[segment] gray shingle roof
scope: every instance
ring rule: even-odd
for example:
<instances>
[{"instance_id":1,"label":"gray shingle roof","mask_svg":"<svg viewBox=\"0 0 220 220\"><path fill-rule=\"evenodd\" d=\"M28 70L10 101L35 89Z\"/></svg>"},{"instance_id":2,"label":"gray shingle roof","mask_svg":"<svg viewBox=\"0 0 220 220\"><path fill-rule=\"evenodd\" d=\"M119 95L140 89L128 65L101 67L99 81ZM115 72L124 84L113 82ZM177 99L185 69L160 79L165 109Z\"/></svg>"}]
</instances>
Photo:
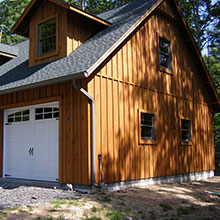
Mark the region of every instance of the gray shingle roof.
<instances>
[{"instance_id":1,"label":"gray shingle roof","mask_svg":"<svg viewBox=\"0 0 220 220\"><path fill-rule=\"evenodd\" d=\"M17 49L16 45L9 45L1 43L0 44L0 52L2 52L8 54L17 56L18 54L18 47Z\"/></svg>"},{"instance_id":2,"label":"gray shingle roof","mask_svg":"<svg viewBox=\"0 0 220 220\"><path fill-rule=\"evenodd\" d=\"M118 8L99 15L102 18L112 23L112 25L94 36L85 42L75 50L68 56L64 58L48 63L32 67L28 67L28 58L29 42L25 41L15 46L19 48L18 56L1 66L0 67L0 92L8 90L29 87L54 82L81 76L86 76L79 73L84 73L96 63L119 39L159 1L157 0L137 0Z\"/></svg>"}]
</instances>

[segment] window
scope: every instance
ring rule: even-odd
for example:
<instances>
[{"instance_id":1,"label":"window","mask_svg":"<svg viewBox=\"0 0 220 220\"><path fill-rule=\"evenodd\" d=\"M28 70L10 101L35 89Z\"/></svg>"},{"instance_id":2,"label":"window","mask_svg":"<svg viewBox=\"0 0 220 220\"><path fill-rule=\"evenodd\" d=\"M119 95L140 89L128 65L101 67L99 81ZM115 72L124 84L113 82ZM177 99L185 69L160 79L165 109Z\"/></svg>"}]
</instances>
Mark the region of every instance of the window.
<instances>
[{"instance_id":1,"label":"window","mask_svg":"<svg viewBox=\"0 0 220 220\"><path fill-rule=\"evenodd\" d=\"M41 120L46 119L59 118L59 108L56 108L46 107L44 108L36 108L35 111L35 120Z\"/></svg>"},{"instance_id":2,"label":"window","mask_svg":"<svg viewBox=\"0 0 220 220\"><path fill-rule=\"evenodd\" d=\"M29 121L30 119L30 110L25 110L17 112L16 112L12 114L8 115L7 122L9 123L20 122Z\"/></svg>"},{"instance_id":3,"label":"window","mask_svg":"<svg viewBox=\"0 0 220 220\"><path fill-rule=\"evenodd\" d=\"M181 125L182 141L184 143L190 143L191 141L191 127L190 120L187 120L181 119Z\"/></svg>"},{"instance_id":4,"label":"window","mask_svg":"<svg viewBox=\"0 0 220 220\"><path fill-rule=\"evenodd\" d=\"M171 70L171 57L170 46L170 42L163 38L159 37L159 49L160 63L160 67L170 70Z\"/></svg>"},{"instance_id":5,"label":"window","mask_svg":"<svg viewBox=\"0 0 220 220\"><path fill-rule=\"evenodd\" d=\"M43 23L39 24L38 46L38 56L45 55L50 53L56 51L56 18L52 19Z\"/></svg>"},{"instance_id":6,"label":"window","mask_svg":"<svg viewBox=\"0 0 220 220\"><path fill-rule=\"evenodd\" d=\"M155 141L155 116L153 114L143 113L145 112L140 112L140 131L141 141Z\"/></svg>"}]
</instances>

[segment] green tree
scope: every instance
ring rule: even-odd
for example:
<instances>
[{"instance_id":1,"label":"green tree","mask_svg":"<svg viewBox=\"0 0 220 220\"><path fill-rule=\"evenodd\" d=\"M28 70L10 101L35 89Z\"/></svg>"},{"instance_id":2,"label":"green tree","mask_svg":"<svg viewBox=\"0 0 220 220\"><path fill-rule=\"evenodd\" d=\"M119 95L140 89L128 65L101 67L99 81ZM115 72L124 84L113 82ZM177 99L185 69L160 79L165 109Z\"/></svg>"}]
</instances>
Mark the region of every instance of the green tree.
<instances>
[{"instance_id":1,"label":"green tree","mask_svg":"<svg viewBox=\"0 0 220 220\"><path fill-rule=\"evenodd\" d=\"M184 16L190 28L196 42L200 50L203 50L208 44L208 42L210 42L214 36L212 35L211 34L210 30L216 22L219 22L220 18L219 8L220 2L219 0L215 3L212 3L212 0L178 0L178 4L179 3Z\"/></svg>"},{"instance_id":2,"label":"green tree","mask_svg":"<svg viewBox=\"0 0 220 220\"><path fill-rule=\"evenodd\" d=\"M0 2L0 42L6 43L9 44L13 44L21 41L25 39L24 37L17 35L11 33L11 29L12 27L18 19L31 0L4 0ZM64 0L69 3L77 6L91 13L97 14L102 12L119 6L128 2L133 1L131 0Z\"/></svg>"},{"instance_id":3,"label":"green tree","mask_svg":"<svg viewBox=\"0 0 220 220\"><path fill-rule=\"evenodd\" d=\"M23 11L27 6L30 1L31 0L2 0L4 1L0 2L0 42L11 44L24 40L25 38L22 37L18 35L15 35L11 33L11 29L13 25L17 20L20 16Z\"/></svg>"},{"instance_id":4,"label":"green tree","mask_svg":"<svg viewBox=\"0 0 220 220\"><path fill-rule=\"evenodd\" d=\"M133 0L67 0L65 1L71 4L75 5L86 11L90 12L91 13L97 14L105 11L108 10L118 7Z\"/></svg>"}]
</instances>

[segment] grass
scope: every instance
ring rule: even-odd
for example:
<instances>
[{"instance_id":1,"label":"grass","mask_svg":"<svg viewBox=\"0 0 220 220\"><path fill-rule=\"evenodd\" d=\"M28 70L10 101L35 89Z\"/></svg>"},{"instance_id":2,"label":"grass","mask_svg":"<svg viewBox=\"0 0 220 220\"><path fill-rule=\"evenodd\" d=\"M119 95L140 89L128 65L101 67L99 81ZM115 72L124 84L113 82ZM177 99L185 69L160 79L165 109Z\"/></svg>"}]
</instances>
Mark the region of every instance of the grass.
<instances>
[{"instance_id":1,"label":"grass","mask_svg":"<svg viewBox=\"0 0 220 220\"><path fill-rule=\"evenodd\" d=\"M163 210L164 211L166 212L173 209L171 205L162 203L161 202L160 206Z\"/></svg>"},{"instance_id":2,"label":"grass","mask_svg":"<svg viewBox=\"0 0 220 220\"><path fill-rule=\"evenodd\" d=\"M108 197L108 196L104 196L102 197L98 197L97 200L101 202L108 203L110 203L112 201L111 198Z\"/></svg>"},{"instance_id":3,"label":"grass","mask_svg":"<svg viewBox=\"0 0 220 220\"><path fill-rule=\"evenodd\" d=\"M14 211L18 209L18 207L15 207L8 209L8 211Z\"/></svg>"},{"instance_id":4,"label":"grass","mask_svg":"<svg viewBox=\"0 0 220 220\"><path fill-rule=\"evenodd\" d=\"M69 201L59 200L54 200L56 201L52 201L51 204L56 205L61 205L69 203L67 202Z\"/></svg>"},{"instance_id":5,"label":"grass","mask_svg":"<svg viewBox=\"0 0 220 220\"><path fill-rule=\"evenodd\" d=\"M0 212L0 219L6 218L7 216L7 214L3 212Z\"/></svg>"},{"instance_id":6,"label":"grass","mask_svg":"<svg viewBox=\"0 0 220 220\"><path fill-rule=\"evenodd\" d=\"M111 211L113 212L108 212L106 213L106 217L110 218L110 220L124 220L124 218L122 214L118 211Z\"/></svg>"},{"instance_id":7,"label":"grass","mask_svg":"<svg viewBox=\"0 0 220 220\"><path fill-rule=\"evenodd\" d=\"M27 213L27 211L22 209L19 209L18 212L21 213Z\"/></svg>"},{"instance_id":8,"label":"grass","mask_svg":"<svg viewBox=\"0 0 220 220\"><path fill-rule=\"evenodd\" d=\"M97 208L93 206L91 210L93 212L97 212Z\"/></svg>"},{"instance_id":9,"label":"grass","mask_svg":"<svg viewBox=\"0 0 220 220\"><path fill-rule=\"evenodd\" d=\"M33 211L33 208L32 207L28 207L28 211L31 212Z\"/></svg>"},{"instance_id":10,"label":"grass","mask_svg":"<svg viewBox=\"0 0 220 220\"><path fill-rule=\"evenodd\" d=\"M55 206L52 207L56 209L59 208L61 208L61 205L76 206L78 206L80 204L76 201L70 201L58 200L54 200L56 201L52 201L51 204Z\"/></svg>"},{"instance_id":11,"label":"grass","mask_svg":"<svg viewBox=\"0 0 220 220\"><path fill-rule=\"evenodd\" d=\"M76 201L69 201L68 204L68 206L75 206L75 207L79 206L79 203Z\"/></svg>"},{"instance_id":12,"label":"grass","mask_svg":"<svg viewBox=\"0 0 220 220\"><path fill-rule=\"evenodd\" d=\"M131 210L132 209L128 208L126 210L125 208L125 213L128 214L130 214Z\"/></svg>"}]
</instances>

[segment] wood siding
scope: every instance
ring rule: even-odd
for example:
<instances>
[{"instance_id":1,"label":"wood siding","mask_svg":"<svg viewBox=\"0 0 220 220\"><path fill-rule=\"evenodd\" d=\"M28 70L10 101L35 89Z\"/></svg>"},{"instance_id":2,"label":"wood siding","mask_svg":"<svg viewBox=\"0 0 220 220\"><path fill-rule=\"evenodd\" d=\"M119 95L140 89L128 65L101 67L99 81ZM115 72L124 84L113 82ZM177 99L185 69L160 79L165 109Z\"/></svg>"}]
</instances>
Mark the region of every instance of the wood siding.
<instances>
[{"instance_id":1,"label":"wood siding","mask_svg":"<svg viewBox=\"0 0 220 220\"><path fill-rule=\"evenodd\" d=\"M88 156L88 138L87 140L88 132L88 106L87 99L77 91L73 89L72 82L67 82L49 86L32 89L10 94L2 95L0 97L0 170L0 174L2 177L3 137L3 115L4 109L19 107L42 103L51 101L60 100L60 114L59 145L59 183L69 183L89 185L90 183L90 168ZM80 82L81 85L86 89L84 80Z\"/></svg>"},{"instance_id":2,"label":"wood siding","mask_svg":"<svg viewBox=\"0 0 220 220\"><path fill-rule=\"evenodd\" d=\"M209 99L204 85L190 52L181 36L181 32L174 22L175 11L171 8L168 11L169 4L161 5L161 10L166 10L167 15L157 11L153 14L151 18L136 31L111 57L106 64L98 70L96 75L90 81L88 85L88 91L95 98L96 136L96 154L102 154L102 161L104 182L116 182L196 172L214 169L214 150L212 120L212 111ZM139 108L155 114L156 128L156 144L142 145L138 143L138 131L139 127L138 114ZM168 74L159 70L158 47L158 39L159 35L169 40L171 44L172 64L172 73ZM181 118L190 119L192 128L192 145L183 145L181 142ZM97 171L97 180L99 181L100 173ZM99 172L98 159L96 165Z\"/></svg>"},{"instance_id":3,"label":"wood siding","mask_svg":"<svg viewBox=\"0 0 220 220\"><path fill-rule=\"evenodd\" d=\"M104 25L97 22L93 20L88 19L88 18L73 12L72 11L68 11L67 16L67 56L85 41L92 36L104 29L105 27Z\"/></svg>"},{"instance_id":4,"label":"wood siding","mask_svg":"<svg viewBox=\"0 0 220 220\"><path fill-rule=\"evenodd\" d=\"M49 1L44 1L41 6L34 14L31 19L30 23L29 44L29 66L32 66L52 61L62 57L65 57L67 53L66 43L67 41L66 37L67 23L67 10ZM38 57L37 53L38 43L38 26L40 21L46 21L47 19L52 17L53 16L57 16L57 29L58 27L57 34L58 32L57 41L57 51L51 56L46 56Z\"/></svg>"},{"instance_id":5,"label":"wood siding","mask_svg":"<svg viewBox=\"0 0 220 220\"><path fill-rule=\"evenodd\" d=\"M36 11L32 17L29 26L30 31L29 35L30 37L29 48L30 46L29 55L29 66L39 65L40 64L49 62L67 56L74 50L83 42L92 36L105 28L105 25L97 22L75 12L71 11L56 4L48 0L45 0L42 4L40 8ZM52 17L56 17L57 25L57 46L56 51L49 54L38 57L37 53L38 47L38 28L39 24L46 21Z\"/></svg>"}]
</instances>

